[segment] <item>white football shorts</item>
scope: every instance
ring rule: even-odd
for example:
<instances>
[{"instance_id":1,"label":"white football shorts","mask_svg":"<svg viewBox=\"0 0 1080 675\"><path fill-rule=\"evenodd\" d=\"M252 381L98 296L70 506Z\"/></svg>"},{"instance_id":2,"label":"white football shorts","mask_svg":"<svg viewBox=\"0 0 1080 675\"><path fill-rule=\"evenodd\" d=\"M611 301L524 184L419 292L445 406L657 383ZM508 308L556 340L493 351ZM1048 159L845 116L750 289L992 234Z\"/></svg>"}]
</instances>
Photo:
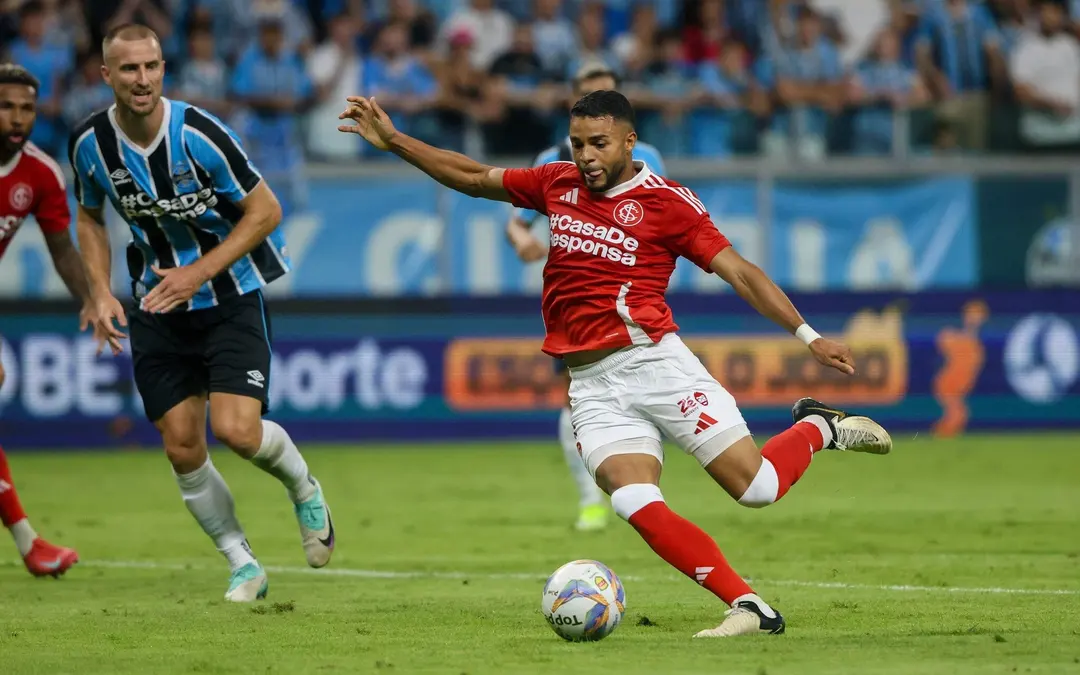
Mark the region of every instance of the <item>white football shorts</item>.
<instances>
[{"instance_id":1,"label":"white football shorts","mask_svg":"<svg viewBox=\"0 0 1080 675\"><path fill-rule=\"evenodd\" d=\"M676 334L669 333L656 343L629 347L588 366L570 369L571 381L569 390L573 427L583 461L593 475L604 460L615 454L646 452L663 462L661 439L665 436L704 465L712 461L718 454L750 433L733 397L711 374ZM632 439L652 439L650 443L628 444L619 442ZM712 439L707 456L697 450Z\"/></svg>"}]
</instances>

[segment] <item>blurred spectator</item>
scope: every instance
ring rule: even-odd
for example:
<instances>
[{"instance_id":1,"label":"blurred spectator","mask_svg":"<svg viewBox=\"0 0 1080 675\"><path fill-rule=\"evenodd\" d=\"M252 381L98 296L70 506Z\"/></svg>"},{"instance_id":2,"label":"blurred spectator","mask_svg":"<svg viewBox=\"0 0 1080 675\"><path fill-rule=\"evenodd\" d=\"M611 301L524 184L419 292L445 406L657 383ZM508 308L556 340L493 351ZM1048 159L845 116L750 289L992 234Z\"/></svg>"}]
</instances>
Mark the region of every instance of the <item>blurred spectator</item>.
<instances>
[{"instance_id":1,"label":"blurred spectator","mask_svg":"<svg viewBox=\"0 0 1080 675\"><path fill-rule=\"evenodd\" d=\"M1003 58L1007 61L1023 35L1029 30L1037 30L1038 26L1032 15L1031 3L1027 0L986 0L986 6L997 27L1000 40L1000 48Z\"/></svg>"},{"instance_id":2,"label":"blurred spectator","mask_svg":"<svg viewBox=\"0 0 1080 675\"><path fill-rule=\"evenodd\" d=\"M338 114L346 107L346 96L362 94L363 64L358 45L360 30L360 20L350 13L343 13L331 19L327 27L328 37L323 43L311 51L306 60L307 74L316 87L316 104L308 115L307 148L315 156L324 159L354 159L359 155L362 139L354 135L340 133L336 130Z\"/></svg>"},{"instance_id":3,"label":"blurred spectator","mask_svg":"<svg viewBox=\"0 0 1080 675\"><path fill-rule=\"evenodd\" d=\"M562 80L572 60L577 46L574 27L562 14L562 0L535 0L535 19L532 24L535 49L548 76L553 79Z\"/></svg>"},{"instance_id":4,"label":"blurred spectator","mask_svg":"<svg viewBox=\"0 0 1080 675\"><path fill-rule=\"evenodd\" d=\"M987 140L988 102L987 92L991 76L1000 77L1004 75L999 49L1000 37L986 6L971 3L967 0L946 0L945 7L938 12L928 11L922 16L921 34L917 49L918 66L936 99L940 102L937 112L939 116L953 123L961 146L966 149L983 149Z\"/></svg>"},{"instance_id":5,"label":"blurred spectator","mask_svg":"<svg viewBox=\"0 0 1080 675\"><path fill-rule=\"evenodd\" d=\"M213 35L208 26L196 25L189 31L187 57L180 69L175 81L176 96L188 102L201 107L222 118L227 117L231 109L228 99L228 86L225 63L217 56Z\"/></svg>"},{"instance_id":6,"label":"blurred spectator","mask_svg":"<svg viewBox=\"0 0 1080 675\"><path fill-rule=\"evenodd\" d=\"M511 155L534 155L549 144L552 133L551 116L560 103L560 89L548 82L543 66L535 49L533 27L528 24L520 24L515 29L514 40L511 50L499 56L492 67L490 89L492 100L497 106L498 120L492 124L486 138L488 147L500 154Z\"/></svg>"},{"instance_id":7,"label":"blurred spectator","mask_svg":"<svg viewBox=\"0 0 1080 675\"><path fill-rule=\"evenodd\" d=\"M440 40L444 53L448 53L449 38L466 30L471 35L473 42L471 54L471 62L474 68L486 72L499 54L509 49L513 38L513 22L508 13L494 7L494 0L469 0L469 6L453 13L442 26Z\"/></svg>"},{"instance_id":8,"label":"blurred spectator","mask_svg":"<svg viewBox=\"0 0 1080 675\"><path fill-rule=\"evenodd\" d=\"M7 59L22 65L38 78L41 84L37 106L38 114L31 137L32 141L51 155L59 155L67 140L62 119L62 104L64 93L64 82L74 66L74 54L70 45L52 44L46 39L46 27L49 20L49 15L43 3L37 0L29 0L19 10L18 36L7 49Z\"/></svg>"},{"instance_id":9,"label":"blurred spectator","mask_svg":"<svg viewBox=\"0 0 1080 675\"><path fill-rule=\"evenodd\" d=\"M376 97L380 105L391 118L395 126L410 134L418 135L417 126L425 122L419 114L433 105L439 92L438 83L429 69L408 50L408 25L393 23L384 27L376 39L374 50L364 67L364 88L366 95Z\"/></svg>"},{"instance_id":10,"label":"blurred spectator","mask_svg":"<svg viewBox=\"0 0 1080 675\"><path fill-rule=\"evenodd\" d=\"M130 23L140 23L149 27L157 34L163 46L173 34L173 23L168 0L92 0L85 3L88 21L91 28L91 39L93 44L99 44L105 33L115 26Z\"/></svg>"},{"instance_id":11,"label":"blurred spectator","mask_svg":"<svg viewBox=\"0 0 1080 675\"><path fill-rule=\"evenodd\" d=\"M902 62L899 36L889 27L879 33L870 58L858 67L849 79L849 103L857 108L854 116L853 145L856 154L889 154L893 151L895 117L898 112L925 105L929 99L928 92L917 72Z\"/></svg>"},{"instance_id":12,"label":"blurred spectator","mask_svg":"<svg viewBox=\"0 0 1080 675\"><path fill-rule=\"evenodd\" d=\"M897 35L900 42L901 62L910 67L916 67L916 51L920 36L920 16L917 5L909 0L889 0L889 14L888 27Z\"/></svg>"},{"instance_id":13,"label":"blurred spectator","mask_svg":"<svg viewBox=\"0 0 1080 675\"><path fill-rule=\"evenodd\" d=\"M1027 33L1019 44L1011 60L1011 70L1017 100L1024 108L1020 123L1020 131L1023 139L1034 146L1051 146L1074 145L1080 142L1080 44L1075 36L1067 31L1067 18L1064 6L1057 1L1041 0L1039 4L1039 31Z\"/></svg>"},{"instance_id":14,"label":"blurred spectator","mask_svg":"<svg viewBox=\"0 0 1080 675\"><path fill-rule=\"evenodd\" d=\"M794 141L799 155L805 158L820 158L825 154L827 130L831 117L841 110L845 102L843 71L836 47L823 35L821 21L815 12L807 7L801 7L797 12L795 37L791 47L782 48L771 65L774 70L777 100L784 107L774 115L773 127L767 139L770 153L787 155L790 142Z\"/></svg>"},{"instance_id":15,"label":"blurred spectator","mask_svg":"<svg viewBox=\"0 0 1080 675\"><path fill-rule=\"evenodd\" d=\"M390 0L386 18L374 24L365 32L364 41L366 45L374 45L376 39L382 28L391 23L399 23L407 26L408 43L411 49L427 50L433 47L438 30L435 17L426 10L419 8L414 0Z\"/></svg>"},{"instance_id":16,"label":"blurred spectator","mask_svg":"<svg viewBox=\"0 0 1080 675\"><path fill-rule=\"evenodd\" d=\"M734 38L745 44L750 54L755 55L759 53L762 47L761 38L762 27L768 22L768 3L763 0L725 0L725 14L727 26Z\"/></svg>"},{"instance_id":17,"label":"blurred spectator","mask_svg":"<svg viewBox=\"0 0 1080 675\"><path fill-rule=\"evenodd\" d=\"M313 30L307 12L302 10L299 5L289 0L187 0L196 4L193 10L196 18L211 20L219 55L231 64L243 55L258 32L258 25L265 19L278 19L283 27L283 49L290 53L305 54L312 40Z\"/></svg>"},{"instance_id":18,"label":"blurred spectator","mask_svg":"<svg viewBox=\"0 0 1080 675\"><path fill-rule=\"evenodd\" d=\"M889 20L890 6L889 0L809 0L810 6L825 18L825 33L835 42L839 40L841 60L846 68L856 64L872 51L880 29Z\"/></svg>"},{"instance_id":19,"label":"blurred spectator","mask_svg":"<svg viewBox=\"0 0 1080 675\"><path fill-rule=\"evenodd\" d=\"M697 14L692 23L683 28L683 36L685 55L686 60L694 65L707 61L713 61L719 57L723 43L727 36L726 18L723 0L701 0L697 5L698 9Z\"/></svg>"},{"instance_id":20,"label":"blurred spectator","mask_svg":"<svg viewBox=\"0 0 1080 675\"><path fill-rule=\"evenodd\" d=\"M46 30L47 40L52 43L71 47L75 53L83 53L90 49L97 49L99 45L90 43L90 33L85 20L85 16L79 0L47 0L45 4L47 9L47 23Z\"/></svg>"},{"instance_id":21,"label":"blurred spectator","mask_svg":"<svg viewBox=\"0 0 1080 675\"><path fill-rule=\"evenodd\" d=\"M473 66L472 51L476 45L470 30L462 29L448 37L447 44L449 51L446 61L438 65L437 76L438 87L434 105L441 134L440 144L459 152L464 152L467 136L471 131L470 120L481 122L492 116L490 108L485 106L486 86L486 74Z\"/></svg>"},{"instance_id":22,"label":"blurred spectator","mask_svg":"<svg viewBox=\"0 0 1080 675\"><path fill-rule=\"evenodd\" d=\"M736 153L749 151L753 146L757 118L763 118L768 114L767 93L756 81L748 67L750 60L748 48L739 41L729 40L725 44L720 54L712 60L701 64L698 70L700 93L697 99L698 108L693 112L691 119L691 148L694 155L721 158L726 158Z\"/></svg>"},{"instance_id":23,"label":"blurred spectator","mask_svg":"<svg viewBox=\"0 0 1080 675\"><path fill-rule=\"evenodd\" d=\"M625 77L638 77L653 59L658 33L658 24L654 7L643 2L634 9L629 30L615 37L611 44L611 52L618 61Z\"/></svg>"},{"instance_id":24,"label":"blurred spectator","mask_svg":"<svg viewBox=\"0 0 1080 675\"><path fill-rule=\"evenodd\" d=\"M643 111L641 123L642 135L651 139L662 154L680 154L686 152L686 136L683 125L684 117L695 105L695 70L685 61L681 33L678 29L669 29L658 34L655 56L644 72L642 80L626 88L634 103Z\"/></svg>"},{"instance_id":25,"label":"blurred spectator","mask_svg":"<svg viewBox=\"0 0 1080 675\"><path fill-rule=\"evenodd\" d=\"M246 107L246 114L241 115L237 127L245 138L245 143L252 160L261 170L268 183L274 190L286 214L304 208L306 201L306 184L303 171L303 154L297 126L297 113L308 105L313 95L313 88L297 53L287 48L283 19L265 15L258 24L257 41L248 48L233 71L231 85L232 94L236 104Z\"/></svg>"},{"instance_id":26,"label":"blurred spectator","mask_svg":"<svg viewBox=\"0 0 1080 675\"><path fill-rule=\"evenodd\" d=\"M115 101L112 89L103 80L101 70L103 64L100 49L91 49L79 59L78 69L72 78L68 92L64 99L62 114L67 128L73 128L86 119L93 113L108 107Z\"/></svg>"},{"instance_id":27,"label":"blurred spectator","mask_svg":"<svg viewBox=\"0 0 1080 675\"><path fill-rule=\"evenodd\" d=\"M574 56L568 66L567 72L563 74L563 79L570 80L587 64L602 63L609 69L622 75L618 59L606 46L605 37L604 11L602 5L592 2L582 6L578 21L578 32L579 42Z\"/></svg>"}]
</instances>

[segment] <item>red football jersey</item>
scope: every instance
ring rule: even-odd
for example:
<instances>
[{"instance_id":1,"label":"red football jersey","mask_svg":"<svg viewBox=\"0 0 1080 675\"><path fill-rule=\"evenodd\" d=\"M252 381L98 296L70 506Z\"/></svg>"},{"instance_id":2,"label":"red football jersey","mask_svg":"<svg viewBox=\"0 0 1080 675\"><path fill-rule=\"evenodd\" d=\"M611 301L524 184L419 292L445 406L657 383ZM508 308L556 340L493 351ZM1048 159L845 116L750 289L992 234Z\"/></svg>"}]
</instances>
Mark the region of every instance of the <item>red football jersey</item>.
<instances>
[{"instance_id":1,"label":"red football jersey","mask_svg":"<svg viewBox=\"0 0 1080 675\"><path fill-rule=\"evenodd\" d=\"M538 167L505 170L503 183L514 205L546 214L550 219L550 248L544 272L542 307L546 330L543 351L557 357L570 353L656 342L678 328L664 297L679 255L687 258L708 272L712 259L731 243L716 228L702 202L688 188L654 174L642 162L634 162L640 169L634 178L603 193L590 193L573 162L555 162Z\"/></svg>"},{"instance_id":2,"label":"red football jersey","mask_svg":"<svg viewBox=\"0 0 1080 675\"><path fill-rule=\"evenodd\" d=\"M32 143L28 142L6 165L0 165L0 256L1 258L25 218L32 214L45 234L64 232L69 228L71 218L63 173L57 163Z\"/></svg>"}]
</instances>

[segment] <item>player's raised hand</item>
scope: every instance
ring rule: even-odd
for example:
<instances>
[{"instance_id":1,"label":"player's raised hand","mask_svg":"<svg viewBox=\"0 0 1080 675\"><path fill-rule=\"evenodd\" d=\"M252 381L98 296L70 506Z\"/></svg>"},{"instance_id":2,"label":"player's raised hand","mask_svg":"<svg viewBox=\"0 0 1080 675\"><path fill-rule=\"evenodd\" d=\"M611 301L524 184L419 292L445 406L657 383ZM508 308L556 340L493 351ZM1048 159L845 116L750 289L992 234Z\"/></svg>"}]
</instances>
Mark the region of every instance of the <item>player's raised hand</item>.
<instances>
[{"instance_id":1,"label":"player's raised hand","mask_svg":"<svg viewBox=\"0 0 1080 675\"><path fill-rule=\"evenodd\" d=\"M166 313L187 302L197 293L199 289L207 280L202 273L189 264L188 266L164 269L152 267L153 272L163 279L143 299L140 307L144 311L151 313Z\"/></svg>"},{"instance_id":2,"label":"player's raised hand","mask_svg":"<svg viewBox=\"0 0 1080 675\"><path fill-rule=\"evenodd\" d=\"M110 346L113 355L117 355L123 351L120 341L128 337L116 326L127 327L126 315L120 302L113 295L109 294L97 300L94 307L93 326L94 338L97 343L97 354L101 354L106 343Z\"/></svg>"},{"instance_id":3,"label":"player's raised hand","mask_svg":"<svg viewBox=\"0 0 1080 675\"><path fill-rule=\"evenodd\" d=\"M338 117L342 120L352 120L356 124L345 124L338 127L339 131L346 133L354 133L360 136L379 150L388 151L390 147L390 143L396 131L389 117L378 105L373 98L369 99L358 96L347 97L348 106Z\"/></svg>"},{"instance_id":4,"label":"player's raised hand","mask_svg":"<svg viewBox=\"0 0 1080 675\"><path fill-rule=\"evenodd\" d=\"M817 360L824 365L834 368L846 374L851 375L855 373L854 361L850 349L844 344L825 338L820 337L809 344L809 348Z\"/></svg>"}]
</instances>

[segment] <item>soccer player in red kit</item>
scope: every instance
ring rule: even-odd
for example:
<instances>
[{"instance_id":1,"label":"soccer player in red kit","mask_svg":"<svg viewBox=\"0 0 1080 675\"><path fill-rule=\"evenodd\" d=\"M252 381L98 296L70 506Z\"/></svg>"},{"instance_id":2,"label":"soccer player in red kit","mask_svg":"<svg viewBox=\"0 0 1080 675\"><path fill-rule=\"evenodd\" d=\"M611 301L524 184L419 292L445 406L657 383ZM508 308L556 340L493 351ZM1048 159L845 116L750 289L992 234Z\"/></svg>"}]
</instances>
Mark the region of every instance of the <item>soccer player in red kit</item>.
<instances>
[{"instance_id":1,"label":"soccer player in red kit","mask_svg":"<svg viewBox=\"0 0 1080 675\"><path fill-rule=\"evenodd\" d=\"M89 323L92 309L87 300L89 295L80 257L72 242L69 229L71 220L63 174L56 162L27 140L33 127L39 83L28 71L18 65L0 64L0 259L26 217L33 215L42 231L57 271L73 295L84 300L84 308L80 316L81 330ZM35 576L59 576L68 570L79 558L74 550L53 545L37 536L21 506L4 451L0 447L0 520L10 531L27 568ZM0 387L3 383L5 373L0 362Z\"/></svg>"},{"instance_id":2,"label":"soccer player in red kit","mask_svg":"<svg viewBox=\"0 0 1080 675\"><path fill-rule=\"evenodd\" d=\"M378 149L393 152L448 187L468 195L509 202L550 216L550 250L545 268L542 305L546 334L542 350L565 361L570 370L572 420L582 457L619 516L627 520L660 557L731 606L719 626L698 632L696 638L784 632L784 619L733 570L709 535L668 508L658 485L663 461L661 433L696 458L712 478L742 505L761 508L782 498L808 467L814 454L826 448L885 454L891 450L891 438L878 423L804 398L793 406L794 425L758 448L732 396L715 380L676 334L677 328L664 296L678 257L686 257L706 271L718 274L757 310L800 338L821 363L853 375L854 364L848 347L817 335L804 321L785 294L758 268L741 257L714 225L702 202L687 188L652 173L647 165L632 160L635 113L626 98L615 91L597 91L580 98L571 111L570 132L573 160L524 169L504 169L483 165L459 154L437 149L398 132L374 100L353 96L340 118L355 121L338 129L359 134Z\"/></svg>"}]
</instances>

